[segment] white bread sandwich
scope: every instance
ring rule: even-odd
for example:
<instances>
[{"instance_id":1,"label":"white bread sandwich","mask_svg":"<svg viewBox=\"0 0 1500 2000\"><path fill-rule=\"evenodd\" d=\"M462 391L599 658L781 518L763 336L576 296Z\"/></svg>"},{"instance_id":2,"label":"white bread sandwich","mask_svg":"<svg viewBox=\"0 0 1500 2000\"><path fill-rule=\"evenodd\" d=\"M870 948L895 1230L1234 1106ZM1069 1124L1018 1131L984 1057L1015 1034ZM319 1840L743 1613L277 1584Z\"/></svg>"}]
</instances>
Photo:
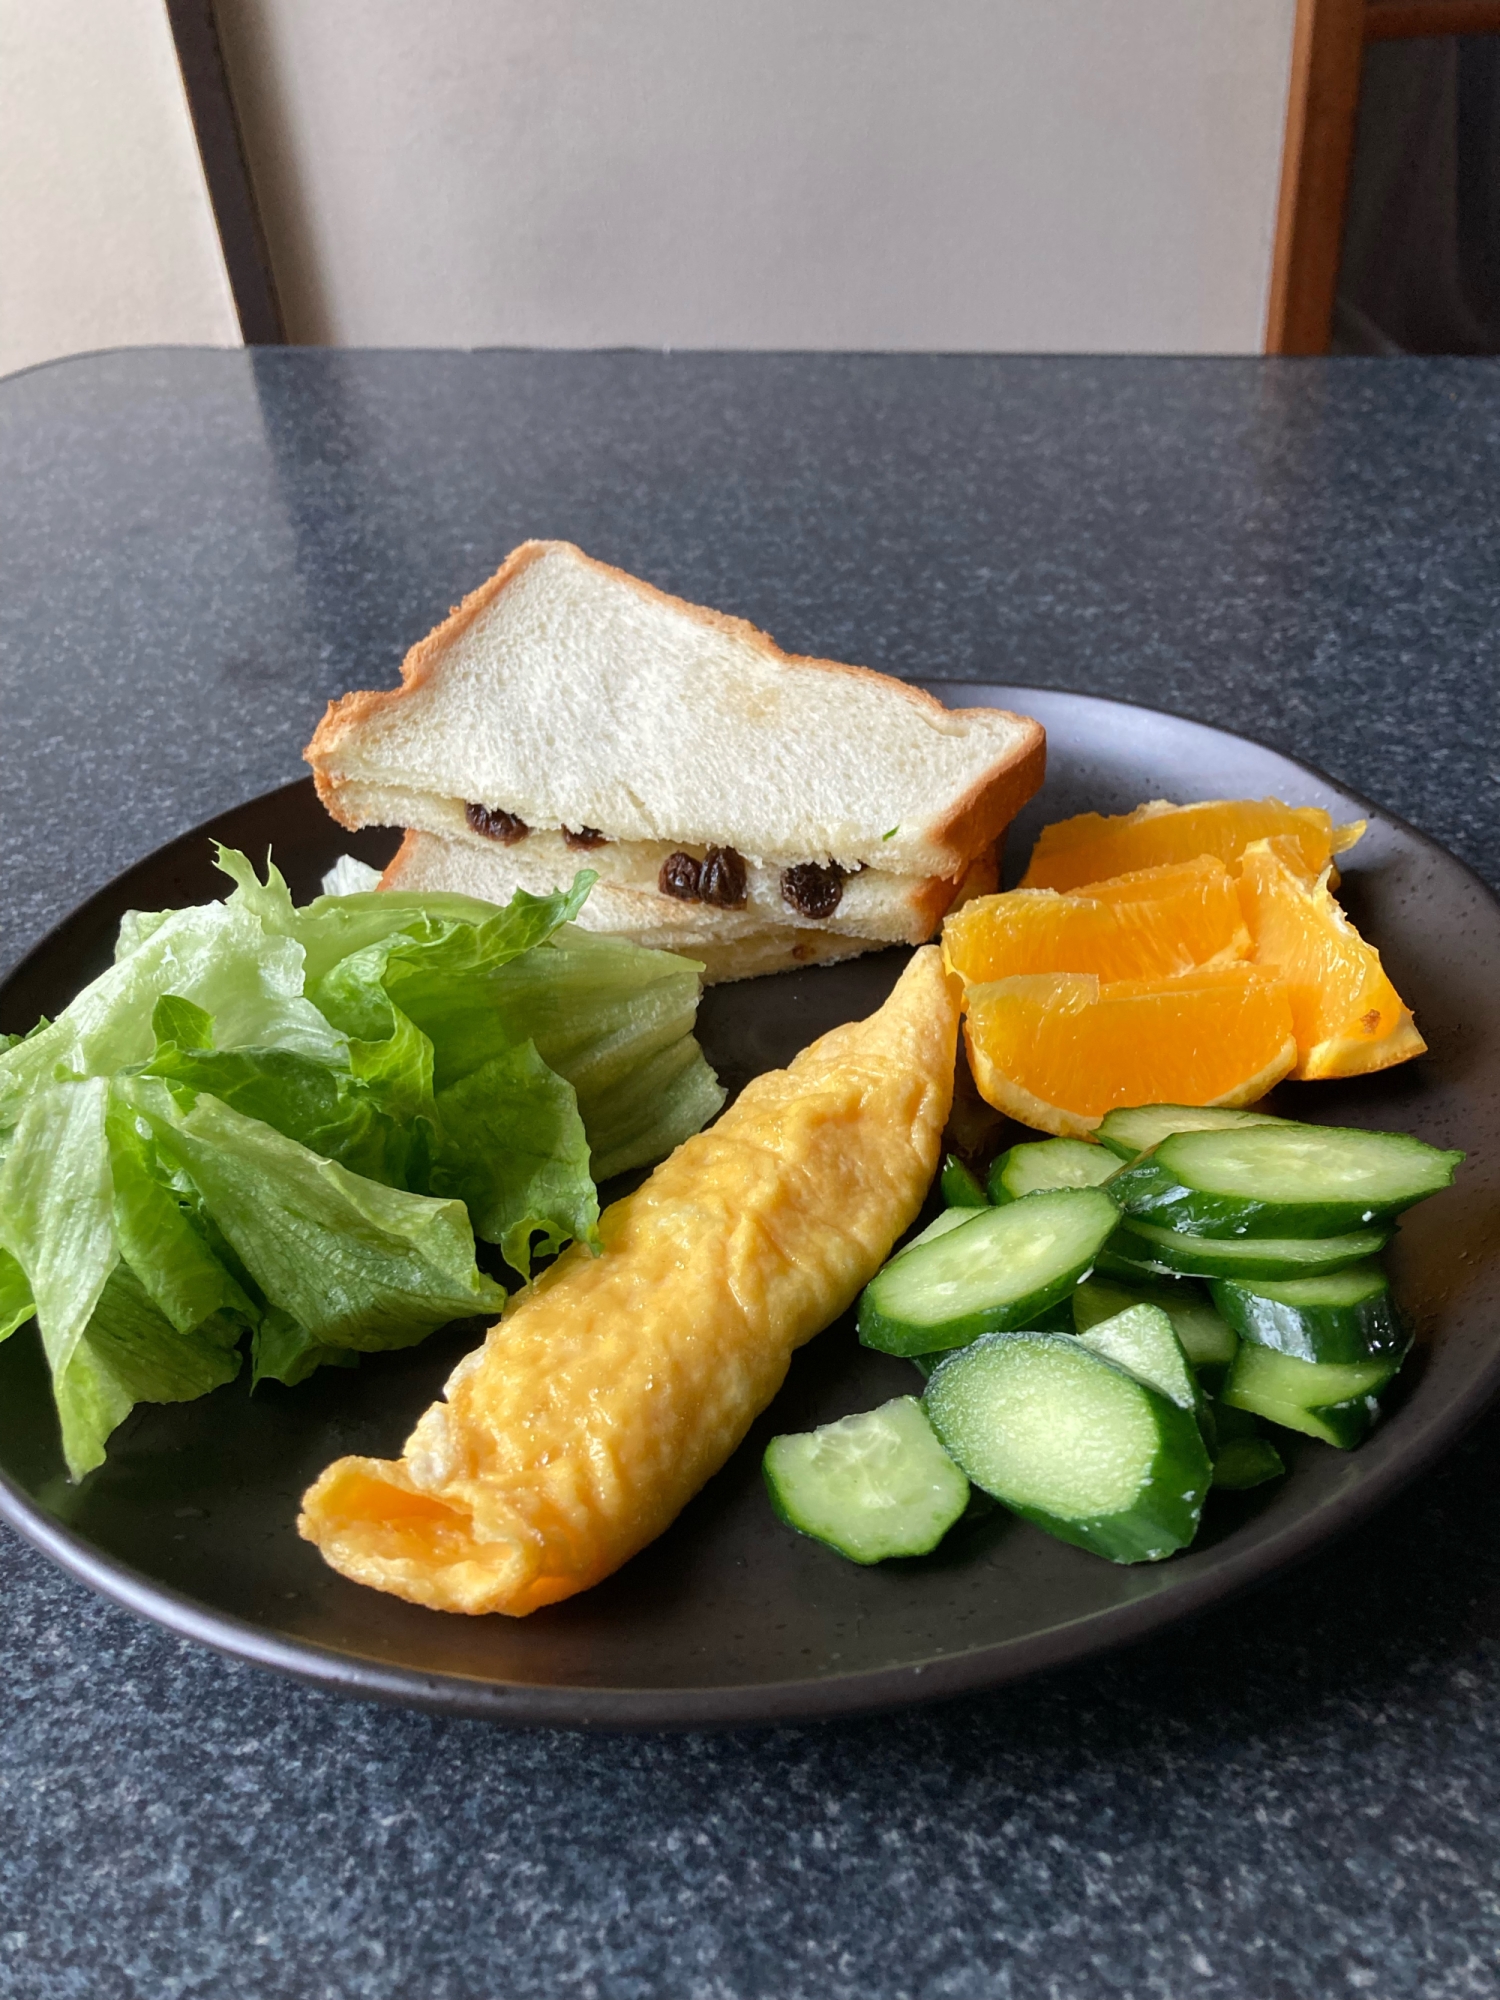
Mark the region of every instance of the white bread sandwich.
<instances>
[{"instance_id":1,"label":"white bread sandwich","mask_svg":"<svg viewBox=\"0 0 1500 2000\"><path fill-rule=\"evenodd\" d=\"M306 753L324 804L343 826L404 825L408 836L384 879L387 887L459 889L504 904L518 887L537 892L568 884L583 865L600 875L579 922L703 959L709 979L742 977L930 937L954 901L995 888L997 841L1042 780L1045 738L1038 723L1000 709L949 710L919 689L862 668L788 655L748 623L682 602L560 543L528 542L405 658L399 690L350 694L330 706Z\"/></svg>"}]
</instances>

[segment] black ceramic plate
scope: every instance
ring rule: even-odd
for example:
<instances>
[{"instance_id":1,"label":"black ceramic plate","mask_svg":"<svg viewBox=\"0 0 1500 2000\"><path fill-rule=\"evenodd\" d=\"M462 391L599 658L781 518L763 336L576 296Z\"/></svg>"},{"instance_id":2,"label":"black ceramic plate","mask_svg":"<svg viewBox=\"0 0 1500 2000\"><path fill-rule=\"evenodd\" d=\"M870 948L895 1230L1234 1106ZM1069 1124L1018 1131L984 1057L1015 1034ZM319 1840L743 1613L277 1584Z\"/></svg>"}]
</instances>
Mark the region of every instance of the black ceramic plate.
<instances>
[{"instance_id":1,"label":"black ceramic plate","mask_svg":"<svg viewBox=\"0 0 1500 2000\"><path fill-rule=\"evenodd\" d=\"M1116 1568L1000 1512L955 1531L934 1558L856 1568L776 1523L760 1486L759 1454L774 1431L807 1427L918 1387L911 1365L859 1349L845 1321L800 1352L782 1393L733 1459L661 1540L595 1591L526 1619L445 1617L356 1586L331 1572L293 1529L299 1494L330 1459L344 1452L393 1453L479 1328L454 1327L409 1353L374 1358L292 1390L232 1385L193 1405L138 1409L114 1439L107 1464L74 1489L65 1481L35 1328L0 1346L0 1511L43 1550L102 1592L186 1635L332 1689L502 1720L611 1727L687 1726L817 1717L985 1687L1133 1640L1264 1578L1365 1516L1449 1445L1500 1383L1500 1144L1500 910L1484 886L1448 853L1311 770L1236 736L1126 704L1038 690L948 685L937 690L949 703L996 702L1038 715L1050 735L1048 784L1011 835L1014 874L1041 822L1083 809L1126 810L1148 797L1275 796L1372 821L1345 874L1344 898L1415 1010L1431 1049L1418 1063L1354 1083L1282 1087L1275 1108L1324 1121L1403 1129L1471 1153L1457 1187L1409 1216L1393 1250L1394 1281L1420 1332L1387 1423L1353 1455L1279 1433L1290 1476L1246 1496L1212 1495L1198 1545L1163 1564ZM206 900L224 889L209 862L207 833L258 855L269 845L301 898L342 848L383 860L392 837L342 835L302 783L251 803L150 857L69 918L0 989L0 1025L17 1030L56 1010L108 961L120 912ZM709 992L700 1019L706 1050L731 1088L882 1001L904 957L895 953Z\"/></svg>"}]
</instances>

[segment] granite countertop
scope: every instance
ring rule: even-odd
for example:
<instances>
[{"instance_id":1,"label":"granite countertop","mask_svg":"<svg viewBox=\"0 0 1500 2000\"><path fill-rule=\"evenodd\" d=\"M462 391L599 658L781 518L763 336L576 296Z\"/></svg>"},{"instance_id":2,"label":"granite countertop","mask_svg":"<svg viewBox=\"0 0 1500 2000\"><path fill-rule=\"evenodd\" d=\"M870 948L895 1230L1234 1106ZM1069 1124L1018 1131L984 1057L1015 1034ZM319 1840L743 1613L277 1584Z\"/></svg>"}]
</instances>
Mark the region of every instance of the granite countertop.
<instances>
[{"instance_id":1,"label":"granite countertop","mask_svg":"<svg viewBox=\"0 0 1500 2000\"><path fill-rule=\"evenodd\" d=\"M327 696L393 680L402 652L525 535L564 536L672 590L750 617L788 646L926 678L1000 679L1122 695L1246 731L1381 799L1500 885L1500 364L1469 362L160 351L89 356L0 382L0 970L119 869L213 813L300 774L299 751ZM196 1649L97 1599L0 1528L0 1993L24 2000L377 2000L1026 2000L1476 1998L1500 1992L1500 1419L1492 1413L1450 1459L1365 1529L1268 1589L1125 1655L945 1707L792 1731L625 1739L520 1731L345 1703Z\"/></svg>"}]
</instances>

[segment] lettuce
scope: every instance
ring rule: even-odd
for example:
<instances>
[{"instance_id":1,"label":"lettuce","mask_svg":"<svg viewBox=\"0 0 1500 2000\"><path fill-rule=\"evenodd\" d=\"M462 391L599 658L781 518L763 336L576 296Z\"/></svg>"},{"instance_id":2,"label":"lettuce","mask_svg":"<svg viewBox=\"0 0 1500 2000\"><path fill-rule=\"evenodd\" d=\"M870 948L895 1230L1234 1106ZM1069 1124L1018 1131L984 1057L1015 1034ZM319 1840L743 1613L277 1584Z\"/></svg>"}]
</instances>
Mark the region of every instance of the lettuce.
<instances>
[{"instance_id":1,"label":"lettuce","mask_svg":"<svg viewBox=\"0 0 1500 2000\"><path fill-rule=\"evenodd\" d=\"M0 1340L34 1314L51 1371L66 1460L75 1479L102 1460L109 1435L136 1402L194 1398L234 1378L249 1334L254 1378L296 1383L322 1365L353 1365L361 1353L410 1345L451 1319L498 1312L507 1294L477 1266L476 1237L496 1245L516 1274L573 1239L597 1246L597 1179L660 1156L712 1115L724 1097L693 1036L700 968L574 927L594 876L546 898L518 894L505 910L466 897L327 893L299 910L273 865L260 877L242 855L219 850L234 890L220 905L126 915L113 964L60 1014L22 1039L0 1038Z\"/></svg>"}]
</instances>

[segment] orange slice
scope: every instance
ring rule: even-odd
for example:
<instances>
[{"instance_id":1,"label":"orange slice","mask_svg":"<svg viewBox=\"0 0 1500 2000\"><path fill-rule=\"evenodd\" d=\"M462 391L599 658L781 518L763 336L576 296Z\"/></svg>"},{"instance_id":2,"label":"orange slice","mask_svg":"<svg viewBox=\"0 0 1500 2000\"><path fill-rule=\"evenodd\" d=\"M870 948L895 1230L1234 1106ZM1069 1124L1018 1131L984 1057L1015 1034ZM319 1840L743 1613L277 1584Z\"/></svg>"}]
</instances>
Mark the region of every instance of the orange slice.
<instances>
[{"instance_id":1,"label":"orange slice","mask_svg":"<svg viewBox=\"0 0 1500 2000\"><path fill-rule=\"evenodd\" d=\"M1191 861L1129 874L1066 894L1051 890L1020 889L970 902L946 921L942 937L946 963L969 984L1031 973L1087 971L1106 981L1172 976L1201 965L1248 958L1251 946L1233 877L1217 858L1203 856Z\"/></svg>"},{"instance_id":2,"label":"orange slice","mask_svg":"<svg viewBox=\"0 0 1500 2000\"><path fill-rule=\"evenodd\" d=\"M1277 970L1287 987L1298 1048L1295 1076L1306 1080L1347 1077L1388 1067L1422 1053L1427 1046L1383 968L1378 952L1362 938L1327 888L1326 877L1308 878L1300 868L1301 849L1284 838L1257 841L1246 848L1238 866L1240 895L1258 964Z\"/></svg>"},{"instance_id":3,"label":"orange slice","mask_svg":"<svg viewBox=\"0 0 1500 2000\"><path fill-rule=\"evenodd\" d=\"M1291 808L1276 799L1204 802L1180 807L1156 800L1127 815L1108 817L1090 812L1043 828L1020 887L1068 890L1107 878L1209 855L1231 864L1251 842L1273 835L1290 835L1300 843L1309 871L1320 875L1335 854L1345 851L1364 833L1364 821L1336 829L1328 812L1314 807Z\"/></svg>"},{"instance_id":4,"label":"orange slice","mask_svg":"<svg viewBox=\"0 0 1500 2000\"><path fill-rule=\"evenodd\" d=\"M1255 966L1237 964L1194 972L1174 979L1103 983L1089 974L1024 975L968 988L966 1038L974 1080L986 1101L1027 1125L1059 1135L1087 1136L1114 1107L1154 1103L1240 1106L1254 1102L1292 1069L1298 1055L1287 991L1280 979Z\"/></svg>"}]
</instances>

